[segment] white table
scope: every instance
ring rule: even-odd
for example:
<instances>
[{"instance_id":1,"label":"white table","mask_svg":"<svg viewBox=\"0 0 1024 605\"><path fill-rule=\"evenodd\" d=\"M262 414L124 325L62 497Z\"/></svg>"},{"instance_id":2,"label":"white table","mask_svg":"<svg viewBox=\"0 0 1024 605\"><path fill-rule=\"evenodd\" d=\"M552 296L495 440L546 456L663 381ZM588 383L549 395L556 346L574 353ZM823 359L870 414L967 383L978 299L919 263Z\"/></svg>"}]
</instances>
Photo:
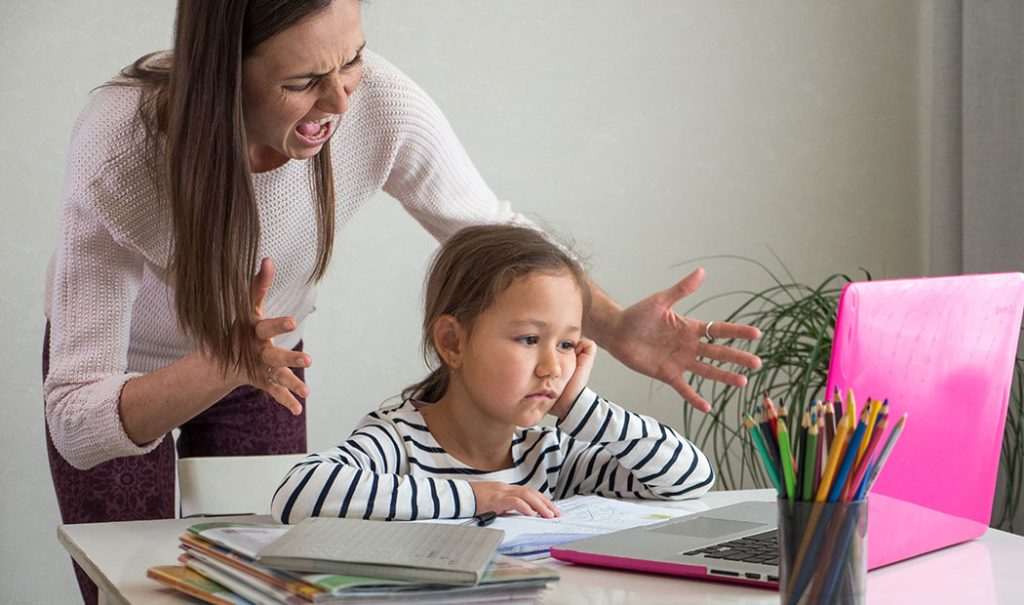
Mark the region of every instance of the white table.
<instances>
[{"instance_id":1,"label":"white table","mask_svg":"<svg viewBox=\"0 0 1024 605\"><path fill-rule=\"evenodd\" d=\"M1024 603L1024 538L990 528L981 538L870 572L868 576L868 604L940 603L961 604ZM68 525L58 527L58 539L101 589L101 602L155 605L192 603L193 602L145 577L147 567L176 563L178 538L196 519L167 520ZM576 566L547 559L548 564L557 567L562 577L545 591L538 602L551 605L618 605L711 603L715 604L778 604L777 591L713 582ZM747 499L772 500L776 497L771 489L711 493L700 499L668 504L697 512ZM267 517L221 517L218 520L270 521Z\"/></svg>"}]
</instances>

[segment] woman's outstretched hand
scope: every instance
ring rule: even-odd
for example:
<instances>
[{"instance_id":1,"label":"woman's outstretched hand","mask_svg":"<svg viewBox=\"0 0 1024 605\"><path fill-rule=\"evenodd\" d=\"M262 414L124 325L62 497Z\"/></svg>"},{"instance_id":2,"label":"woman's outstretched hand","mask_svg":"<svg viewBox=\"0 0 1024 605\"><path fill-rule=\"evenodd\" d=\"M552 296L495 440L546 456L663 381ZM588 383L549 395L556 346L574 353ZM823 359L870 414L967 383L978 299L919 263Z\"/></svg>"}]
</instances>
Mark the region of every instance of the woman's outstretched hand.
<instances>
[{"instance_id":1,"label":"woman's outstretched hand","mask_svg":"<svg viewBox=\"0 0 1024 605\"><path fill-rule=\"evenodd\" d=\"M260 270L253 282L251 293L254 309L255 337L259 342L260 358L264 365L264 370L261 375L248 377L248 383L262 389L268 393L279 403L290 410L293 415L301 414L302 407L295 395L305 398L308 394L308 387L294 373L291 368L300 367L305 368L311 366L311 359L308 354L278 347L274 343L273 338L292 331L296 328L296 321L290 317L264 318L264 303L276 270L273 260L268 257L262 260Z\"/></svg>"},{"instance_id":2,"label":"woman's outstretched hand","mask_svg":"<svg viewBox=\"0 0 1024 605\"><path fill-rule=\"evenodd\" d=\"M752 326L714 321L710 328L711 341L704 340L709 322L679 315L672 310L675 304L698 289L704 280L704 270L699 268L670 288L657 292L621 311L606 333L602 346L629 368L662 381L672 387L696 409L706 412L710 410L710 404L697 393L684 377L685 372L737 387L746 386L746 376L710 364L701 359L730 363L756 370L761 366L760 358L753 354L720 344L712 344L712 340L739 339L758 339L761 335L760 330Z\"/></svg>"}]
</instances>

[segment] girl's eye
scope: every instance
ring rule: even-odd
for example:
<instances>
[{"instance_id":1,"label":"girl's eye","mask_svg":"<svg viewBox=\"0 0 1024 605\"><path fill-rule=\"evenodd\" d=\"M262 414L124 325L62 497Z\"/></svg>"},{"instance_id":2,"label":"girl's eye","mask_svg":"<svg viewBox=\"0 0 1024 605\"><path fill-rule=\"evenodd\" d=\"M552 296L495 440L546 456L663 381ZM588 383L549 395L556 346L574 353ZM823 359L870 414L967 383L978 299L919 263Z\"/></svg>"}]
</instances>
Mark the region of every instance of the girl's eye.
<instances>
[{"instance_id":1,"label":"girl's eye","mask_svg":"<svg viewBox=\"0 0 1024 605\"><path fill-rule=\"evenodd\" d=\"M576 344L571 341L564 341L559 344L559 348L565 351L574 351Z\"/></svg>"},{"instance_id":2,"label":"girl's eye","mask_svg":"<svg viewBox=\"0 0 1024 605\"><path fill-rule=\"evenodd\" d=\"M532 335L530 336L526 336L518 337L517 340L523 344L530 345L536 345L539 341L538 337Z\"/></svg>"},{"instance_id":3,"label":"girl's eye","mask_svg":"<svg viewBox=\"0 0 1024 605\"><path fill-rule=\"evenodd\" d=\"M292 92L304 92L309 90L315 86L317 80L311 79L306 84L299 86L287 85L289 86L284 86L285 89Z\"/></svg>"}]
</instances>

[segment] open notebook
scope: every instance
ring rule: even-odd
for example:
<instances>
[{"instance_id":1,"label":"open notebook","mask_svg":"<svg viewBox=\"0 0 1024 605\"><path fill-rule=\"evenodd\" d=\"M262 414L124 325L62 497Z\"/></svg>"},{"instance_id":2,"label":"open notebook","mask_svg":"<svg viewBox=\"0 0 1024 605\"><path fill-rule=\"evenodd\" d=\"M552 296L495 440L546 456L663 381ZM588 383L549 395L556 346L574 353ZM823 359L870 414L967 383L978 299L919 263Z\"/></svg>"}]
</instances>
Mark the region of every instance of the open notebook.
<instances>
[{"instance_id":1,"label":"open notebook","mask_svg":"<svg viewBox=\"0 0 1024 605\"><path fill-rule=\"evenodd\" d=\"M871 569L980 536L989 525L1004 425L1024 307L1024 273L1010 273L849 283L843 291L839 305L827 390L852 388L859 397L888 398L892 418L908 413L908 425L869 495L868 565ZM574 562L765 585L777 584L776 506L775 502L747 502L645 527L623 531L552 548L553 557Z\"/></svg>"}]
</instances>

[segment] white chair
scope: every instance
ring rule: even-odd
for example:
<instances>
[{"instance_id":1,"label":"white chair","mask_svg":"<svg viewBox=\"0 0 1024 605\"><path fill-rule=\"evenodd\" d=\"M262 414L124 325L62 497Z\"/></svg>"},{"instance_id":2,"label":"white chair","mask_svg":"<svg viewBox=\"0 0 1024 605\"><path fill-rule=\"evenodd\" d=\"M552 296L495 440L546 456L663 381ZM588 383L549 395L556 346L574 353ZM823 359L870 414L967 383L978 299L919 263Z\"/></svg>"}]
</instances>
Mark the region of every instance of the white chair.
<instances>
[{"instance_id":1,"label":"white chair","mask_svg":"<svg viewBox=\"0 0 1024 605\"><path fill-rule=\"evenodd\" d=\"M269 514L273 493L289 469L308 454L287 454L283 455L205 457L182 458L178 460L179 504L179 514L180 518L204 516L255 514Z\"/></svg>"}]
</instances>

